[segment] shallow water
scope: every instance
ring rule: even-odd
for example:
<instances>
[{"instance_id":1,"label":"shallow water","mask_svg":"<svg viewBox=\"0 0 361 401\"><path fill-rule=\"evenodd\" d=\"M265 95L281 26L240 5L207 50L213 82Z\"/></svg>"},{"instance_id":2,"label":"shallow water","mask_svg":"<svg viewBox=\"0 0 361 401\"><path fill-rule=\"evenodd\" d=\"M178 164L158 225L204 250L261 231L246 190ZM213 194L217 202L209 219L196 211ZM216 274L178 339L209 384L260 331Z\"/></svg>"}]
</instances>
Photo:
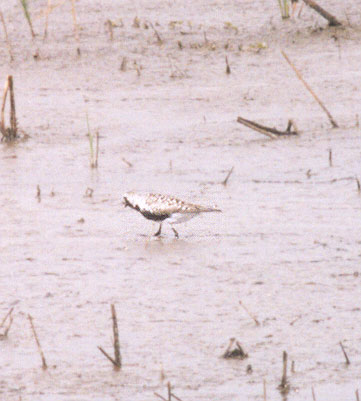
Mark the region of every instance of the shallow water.
<instances>
[{"instance_id":1,"label":"shallow water","mask_svg":"<svg viewBox=\"0 0 361 401\"><path fill-rule=\"evenodd\" d=\"M217 3L222 13L215 13L205 2L187 4L187 18L193 19L192 34L186 35L168 25L171 20L186 20L182 3L155 2L127 4L122 11L110 2L101 6L83 2L78 5L81 57L77 59L68 7L59 7L51 14L50 37L43 45L39 38L40 61L32 60L24 18L19 7L4 7L16 58L11 66L3 61L0 68L4 77L11 71L14 76L19 126L31 136L28 141L0 147L1 211L0 320L14 305L14 322L7 339L0 340L2 373L0 393L7 400L155 400L154 391L166 397L166 383L170 381L178 398L208 400L263 399L263 383L266 379L268 399L283 399L277 388L281 378L283 349L295 363L295 373L288 373L291 387L287 400L310 400L313 386L318 400L352 399L359 384L360 358L360 219L361 199L354 177L360 175L360 129L355 126L355 115L360 112L359 31L349 27L344 31L310 33L310 28L324 23L308 10L299 21L280 22L277 8L260 2L247 2L247 8L239 9L231 2ZM196 203L219 206L224 213L202 216L178 227L180 239L175 241L172 231L165 225L162 239L150 238L157 226L122 206L121 193L133 189L173 194ZM237 115L282 127L292 116L303 134L299 137L272 141L236 123ZM325 116L279 56L279 48L285 48L332 111L341 128L331 130ZM115 304L118 316L123 369L117 373L96 347L112 350L111 303ZM91 130L101 132L99 169L90 169L85 111L88 111ZM221 359L231 337L236 337L250 356L245 361ZM166 42L159 47L151 30L132 28L133 17L159 22L157 28ZM31 313L50 369L44 372L26 314ZM110 42L103 22L123 17L124 28L114 28L114 42ZM268 48L260 54L245 48L266 37ZM361 13L354 4L346 2L353 22L359 21ZM191 47L204 41L203 30L216 49ZM170 59L187 76L171 77ZM240 299L262 324L257 326L239 304ZM224 22L231 20L239 29L237 34L224 30ZM343 342L352 364L346 367L339 342ZM231 60L232 75L225 76L224 54ZM128 57L128 71L118 71L123 56ZM231 166L235 167L226 187L221 184ZM329 7L342 15L343 8L332 1ZM35 19L35 28L41 33L43 19ZM142 68L139 78L133 66L134 59ZM341 51L331 35L340 35ZM185 48L180 52L176 41L183 40ZM231 45L227 53L222 46L228 41ZM5 46L0 51L5 61L7 56ZM243 51L236 50L240 41L245 47ZM254 373L245 373L250 363ZM334 162L329 165L329 148ZM36 198L38 184L42 193Z\"/></svg>"}]
</instances>

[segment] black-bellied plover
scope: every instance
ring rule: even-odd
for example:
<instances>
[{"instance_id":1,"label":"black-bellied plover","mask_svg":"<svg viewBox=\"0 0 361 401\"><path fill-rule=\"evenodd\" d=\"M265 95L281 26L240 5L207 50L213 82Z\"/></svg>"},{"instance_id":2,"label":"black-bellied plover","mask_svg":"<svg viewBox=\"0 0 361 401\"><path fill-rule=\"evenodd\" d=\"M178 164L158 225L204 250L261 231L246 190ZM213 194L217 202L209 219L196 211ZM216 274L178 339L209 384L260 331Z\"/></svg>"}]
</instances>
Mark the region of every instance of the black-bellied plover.
<instances>
[{"instance_id":1,"label":"black-bellied plover","mask_svg":"<svg viewBox=\"0 0 361 401\"><path fill-rule=\"evenodd\" d=\"M167 220L168 221L177 239L179 237L178 232L174 229L173 224L177 224L185 222L202 213L213 212L221 212L220 209L213 207L206 207L186 202L171 196L149 193L144 194L132 192L126 192L123 197L125 207L129 206L133 209L139 212L147 219L159 222L159 229L154 235L158 237L161 233L163 221Z\"/></svg>"}]
</instances>

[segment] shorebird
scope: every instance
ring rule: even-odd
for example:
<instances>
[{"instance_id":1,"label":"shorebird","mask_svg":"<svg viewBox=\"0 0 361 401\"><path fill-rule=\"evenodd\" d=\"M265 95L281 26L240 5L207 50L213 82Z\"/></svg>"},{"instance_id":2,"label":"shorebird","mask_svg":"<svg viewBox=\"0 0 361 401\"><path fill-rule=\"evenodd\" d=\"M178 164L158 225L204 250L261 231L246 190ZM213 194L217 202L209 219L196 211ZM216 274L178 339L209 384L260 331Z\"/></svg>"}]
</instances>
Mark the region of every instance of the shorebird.
<instances>
[{"instance_id":1,"label":"shorebird","mask_svg":"<svg viewBox=\"0 0 361 401\"><path fill-rule=\"evenodd\" d=\"M153 236L160 236L162 228L162 223L166 220L171 226L176 238L180 237L178 233L172 225L185 222L202 213L213 212L221 212L220 209L213 207L206 207L186 202L171 196L158 194L148 193L143 194L132 192L126 192L123 197L125 207L129 206L143 215L147 219L159 222L159 229Z\"/></svg>"}]
</instances>

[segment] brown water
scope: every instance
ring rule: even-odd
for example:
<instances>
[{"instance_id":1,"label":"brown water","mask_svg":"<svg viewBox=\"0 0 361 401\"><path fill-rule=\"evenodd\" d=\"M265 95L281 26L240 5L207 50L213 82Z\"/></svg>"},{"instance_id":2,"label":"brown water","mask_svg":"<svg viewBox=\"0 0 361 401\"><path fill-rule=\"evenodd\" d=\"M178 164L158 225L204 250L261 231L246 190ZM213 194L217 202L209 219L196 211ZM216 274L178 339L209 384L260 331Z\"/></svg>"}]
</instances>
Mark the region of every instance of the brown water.
<instances>
[{"instance_id":1,"label":"brown water","mask_svg":"<svg viewBox=\"0 0 361 401\"><path fill-rule=\"evenodd\" d=\"M80 34L79 44L74 43L70 5L57 6L49 17L49 38L42 43L43 19L39 14L46 1L31 2L31 9L38 38L32 43L19 3L2 6L16 60L9 65L5 43L0 48L2 77L13 73L19 124L30 137L27 141L0 147L1 212L0 319L14 306L14 322L7 339L0 340L0 400L155 400L154 391L166 396L166 383L170 381L181 400L263 400L263 379L267 384L268 399L283 399L277 389L282 374L282 350L295 362L295 373L289 374L291 388L287 400L310 400L313 386L318 400L355 399L361 369L360 304L360 223L361 199L354 177L360 177L360 130L356 125L356 115L361 113L360 31L361 7L354 2L331 1L326 6L348 25L345 30L317 30L326 25L314 12L305 9L300 19L281 21L276 1L213 2L145 1L100 4L84 0L76 3ZM173 194L190 201L220 206L222 214L202 216L178 227L181 239L175 240L168 226L160 240L149 238L156 226L122 206L121 193L133 189ZM273 141L236 123L237 115L282 128L292 116L302 136ZM279 54L283 47L330 110L341 128L331 130L328 120ZM117 373L96 347L112 351L111 302L116 305L124 367ZM87 111L92 132L100 131L99 169L90 169L86 121ZM230 337L236 337L250 357L244 361L221 359ZM26 314L32 314L49 367L44 373ZM115 28L112 42L104 22L110 19L118 24L121 18L124 26ZM143 29L145 20L152 22L165 43L159 46L151 28ZM239 304L240 299L262 324L257 326ZM338 342L342 340L352 364L347 367ZM234 170L226 187L221 184L232 165ZM226 76L224 55L228 56L232 73ZM127 71L119 71L123 56L128 58ZM141 28L132 27L135 15L141 20ZM255 52L254 48L264 41L268 48ZM86 196L87 187L94 190L92 197ZM38 47L39 61L31 57ZM40 203L36 196L38 184L41 191ZM250 363L254 373L245 373ZM141 69L138 77L133 61ZM329 148L334 160L329 165Z\"/></svg>"}]
</instances>

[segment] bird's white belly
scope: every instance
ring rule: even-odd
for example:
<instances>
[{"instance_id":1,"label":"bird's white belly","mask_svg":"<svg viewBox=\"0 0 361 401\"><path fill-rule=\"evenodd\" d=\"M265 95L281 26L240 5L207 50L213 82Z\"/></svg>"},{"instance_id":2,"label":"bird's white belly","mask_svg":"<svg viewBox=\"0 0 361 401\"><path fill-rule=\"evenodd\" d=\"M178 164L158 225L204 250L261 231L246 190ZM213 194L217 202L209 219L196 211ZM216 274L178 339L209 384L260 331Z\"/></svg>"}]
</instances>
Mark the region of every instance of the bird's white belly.
<instances>
[{"instance_id":1,"label":"bird's white belly","mask_svg":"<svg viewBox=\"0 0 361 401\"><path fill-rule=\"evenodd\" d=\"M173 224L177 224L185 222L191 219L199 214L200 213L173 213L167 220L168 223Z\"/></svg>"}]
</instances>

